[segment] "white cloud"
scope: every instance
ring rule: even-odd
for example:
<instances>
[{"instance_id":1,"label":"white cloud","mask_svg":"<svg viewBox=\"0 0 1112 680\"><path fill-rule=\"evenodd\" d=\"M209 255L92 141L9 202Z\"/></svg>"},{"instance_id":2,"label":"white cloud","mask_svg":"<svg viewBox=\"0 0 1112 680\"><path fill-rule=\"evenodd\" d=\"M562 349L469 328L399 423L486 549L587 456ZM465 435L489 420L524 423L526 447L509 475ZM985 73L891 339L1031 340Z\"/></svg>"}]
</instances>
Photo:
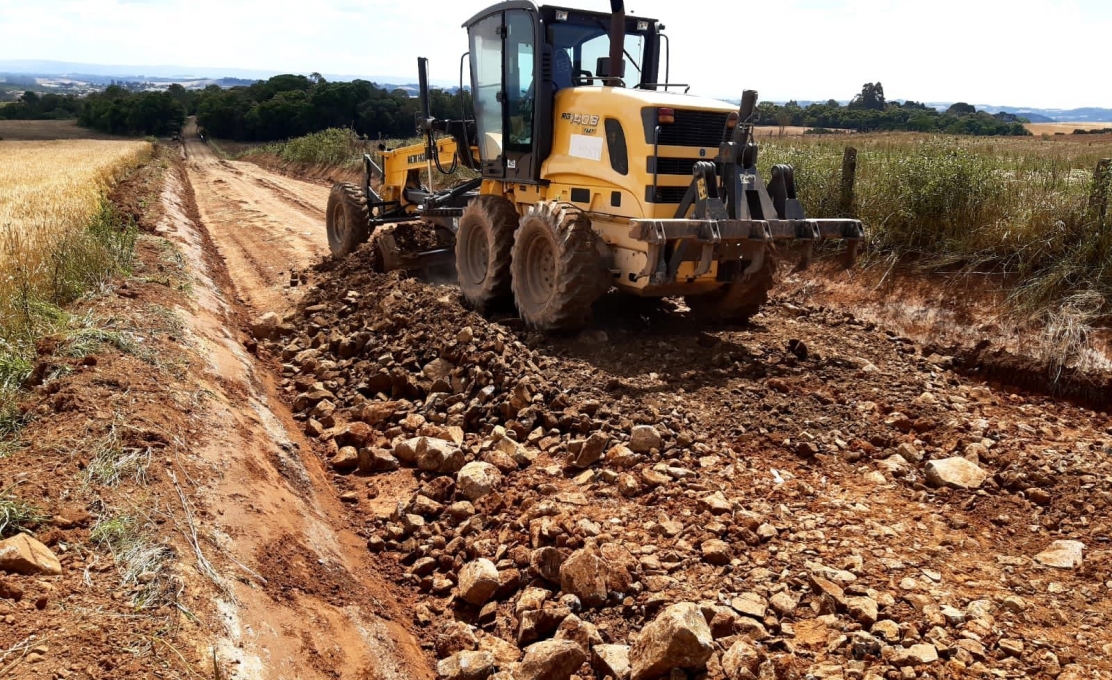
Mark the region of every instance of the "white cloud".
<instances>
[{"instance_id":1,"label":"white cloud","mask_svg":"<svg viewBox=\"0 0 1112 680\"><path fill-rule=\"evenodd\" d=\"M1112 106L1112 80L1103 73L1111 61L1112 5L1103 0L786 0L775 2L723 2L719 0L626 0L631 11L663 20L672 43L672 80L693 83L695 92L736 98L744 88L758 89L764 99L848 99L865 81L882 81L890 98L1053 107ZM434 78L455 81L466 42L461 23L490 2L435 0L403 2L379 0L121 0L0 0L0 59L45 59L113 64L158 64L414 77L416 56L431 57ZM602 0L572 0L569 4L605 11L610 5Z\"/></svg>"}]
</instances>

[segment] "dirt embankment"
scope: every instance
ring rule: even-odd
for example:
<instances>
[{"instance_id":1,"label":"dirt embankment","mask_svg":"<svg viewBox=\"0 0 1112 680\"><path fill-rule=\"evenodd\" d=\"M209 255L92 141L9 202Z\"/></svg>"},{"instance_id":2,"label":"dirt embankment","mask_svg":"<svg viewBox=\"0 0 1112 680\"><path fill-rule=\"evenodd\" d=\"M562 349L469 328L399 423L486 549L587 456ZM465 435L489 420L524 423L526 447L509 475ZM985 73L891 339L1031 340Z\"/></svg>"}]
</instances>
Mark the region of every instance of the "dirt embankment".
<instances>
[{"instance_id":1,"label":"dirt embankment","mask_svg":"<svg viewBox=\"0 0 1112 680\"><path fill-rule=\"evenodd\" d=\"M412 614L430 657L448 673L466 662L519 679L555 672L602 678L631 663L635 677L655 677L654 663L688 668L695 677L746 677L741 666L765 677L898 677L900 673L1039 675L1074 678L1112 672L1109 637L1112 487L1107 416L1045 397L967 378L953 370L954 360L853 314L806 302L779 302L744 329L694 329L680 310L631 310L618 299L604 302L593 329L572 339L526 334L512 317L490 321L463 309L457 290L368 272L358 253L324 277L265 350L281 363L281 387L349 505L348 517L396 580L419 594Z\"/></svg>"},{"instance_id":2,"label":"dirt embankment","mask_svg":"<svg viewBox=\"0 0 1112 680\"><path fill-rule=\"evenodd\" d=\"M138 217L144 230L133 274L74 311L80 327L40 344L40 384L24 401L30 419L14 446L5 442L1 489L14 492L46 514L31 530L60 558L61 576L4 575L0 580L0 674L39 678L179 677L270 678L417 678L430 676L413 640L394 621L403 617L359 538L345 528L342 508L306 443L271 396L268 377L245 349L240 312L224 258L202 226L198 205L211 200L217 211L261 211L281 218L289 196L274 188L249 200L208 195L195 203L190 179L217 179L220 170L186 165L175 150L149 166L115 190L112 198L124 213ZM239 242L228 237L232 226L253 226L238 213L214 211L229 260ZM294 239L290 257L315 257ZM260 246L271 257L283 256L281 248ZM262 174L278 188L284 178ZM286 299L278 289L266 301ZM229 169L227 183L238 181Z\"/></svg>"},{"instance_id":3,"label":"dirt embankment","mask_svg":"<svg viewBox=\"0 0 1112 680\"><path fill-rule=\"evenodd\" d=\"M952 358L953 369L974 378L1062 398L1104 412L1112 405L1112 333L1107 329L1090 327L1067 308L1032 319L1017 307L1013 298L1017 282L1007 277L975 273L935 273L927 275L906 267L888 268L881 265L847 271L834 262L821 260L812 270L786 277L777 291L781 301L849 311L864 320L912 339L931 353Z\"/></svg>"},{"instance_id":4,"label":"dirt embankment","mask_svg":"<svg viewBox=\"0 0 1112 680\"><path fill-rule=\"evenodd\" d=\"M363 172L360 166L347 166L339 167L334 165L320 164L297 163L285 161L274 155L256 153L243 156L243 161L252 163L268 171L304 181L316 183L322 186L330 186L335 183L345 183L361 184L363 179Z\"/></svg>"}]
</instances>

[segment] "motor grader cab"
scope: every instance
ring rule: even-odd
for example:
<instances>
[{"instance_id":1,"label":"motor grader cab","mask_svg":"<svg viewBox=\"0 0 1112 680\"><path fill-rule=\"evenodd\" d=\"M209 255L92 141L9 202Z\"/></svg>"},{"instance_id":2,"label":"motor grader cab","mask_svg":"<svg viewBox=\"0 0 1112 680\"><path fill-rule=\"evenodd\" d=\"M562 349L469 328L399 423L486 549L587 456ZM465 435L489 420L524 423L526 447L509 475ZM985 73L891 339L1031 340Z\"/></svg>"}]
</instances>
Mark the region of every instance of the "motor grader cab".
<instances>
[{"instance_id":1,"label":"motor grader cab","mask_svg":"<svg viewBox=\"0 0 1112 680\"><path fill-rule=\"evenodd\" d=\"M327 210L329 242L335 255L344 256L369 237L381 267L388 269L452 260L464 298L479 310L515 307L528 326L545 330L572 329L588 322L592 304L611 288L642 297L682 296L695 316L716 322L745 320L765 302L783 250L799 251L799 267L809 264L814 243L822 239L843 239L851 262L864 233L860 221L847 219L807 219L796 195L792 167L774 165L767 185L756 171L758 151L752 132L757 93L745 90L739 106L689 95L659 76L663 28L657 20L625 15L621 0L612 0L611 14L532 4L527 0L511 0L488 8L466 21L474 117L443 121L429 115L427 61L419 60L423 112L417 123L425 143L382 152L382 168L367 155L363 186L336 185ZM416 221L435 226L441 247L403 253L388 225ZM441 191L431 186L436 170L449 175L463 167L479 176Z\"/></svg>"}]
</instances>

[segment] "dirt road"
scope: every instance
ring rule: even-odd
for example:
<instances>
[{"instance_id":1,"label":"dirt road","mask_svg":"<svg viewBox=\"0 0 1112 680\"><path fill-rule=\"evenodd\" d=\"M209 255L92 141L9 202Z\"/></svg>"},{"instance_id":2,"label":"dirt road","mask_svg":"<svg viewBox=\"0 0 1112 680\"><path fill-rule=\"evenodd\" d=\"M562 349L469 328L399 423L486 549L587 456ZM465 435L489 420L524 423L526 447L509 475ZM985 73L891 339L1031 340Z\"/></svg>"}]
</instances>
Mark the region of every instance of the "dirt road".
<instances>
[{"instance_id":1,"label":"dirt road","mask_svg":"<svg viewBox=\"0 0 1112 680\"><path fill-rule=\"evenodd\" d=\"M327 190L316 184L300 181L269 172L252 163L222 159L197 136L195 124L186 129L187 169L196 197L199 214L235 281L237 293L256 311L281 310L297 299L299 289L289 287L291 271L298 271L313 263L328 250L323 226Z\"/></svg>"},{"instance_id":2,"label":"dirt road","mask_svg":"<svg viewBox=\"0 0 1112 680\"><path fill-rule=\"evenodd\" d=\"M287 311L302 289L289 287L289 273L317 261L326 248L323 229L323 206L326 188L272 174L253 164L223 161L195 136L184 147L189 188L170 181L163 196L167 217L163 234L177 243L195 273L195 307L185 314L189 340L209 362L204 377L211 402L200 423L207 435L194 450L208 470L196 491L198 502L210 517L219 567L213 597L218 614L212 625L217 634L216 655L237 678L366 678L390 680L427 677L428 670L415 641L399 623L409 618L393 600L361 538L351 531L336 493L318 459L272 390L272 376L247 353L236 330L241 312ZM236 295L249 309L243 311L226 298ZM195 196L197 216L190 216L190 195ZM206 241L219 257L206 250Z\"/></svg>"},{"instance_id":3,"label":"dirt road","mask_svg":"<svg viewBox=\"0 0 1112 680\"><path fill-rule=\"evenodd\" d=\"M911 677L915 666L928 675L1045 675L1062 678L1110 677L1112 582L1108 580L1112 464L1107 415L963 376L951 358L847 312L788 295L744 329L692 329L681 308L643 316L617 302L578 338L552 339L525 332L510 318L486 320L463 309L455 290L370 273L353 257L322 278L294 320L298 331L259 348L260 358L286 363L277 377L233 351L231 377L250 386L245 409L229 402L225 427L245 430L244 440L227 439L228 450L248 452L228 459L218 494L251 569L277 585L244 610L298 629L325 616L331 634L310 634L309 651L353 654L364 619L357 605L393 593L414 607L384 606L390 638L404 642L355 656L357 665L379 655L400 669L421 667L413 634L441 659L478 649L492 654L471 658L513 673L532 642L556 635L610 645L607 654L637 656L637 635L671 604L696 603L717 640L706 651L717 679L731 652L761 661L761 677ZM255 310L289 311L301 289L287 289L288 272L323 254L323 188L216 158L198 141L190 141L189 169L203 226L226 263L233 288ZM234 487L242 472L265 513L246 513ZM288 443L297 443L308 482L300 490L289 469ZM480 571L498 589L463 594L462 574ZM607 677L606 663L584 654L578 677ZM285 649L296 633L269 637L266 649ZM338 578L318 564L341 565ZM403 589L383 589L384 575ZM272 402L279 394L296 412ZM423 673L436 661L428 650Z\"/></svg>"}]
</instances>

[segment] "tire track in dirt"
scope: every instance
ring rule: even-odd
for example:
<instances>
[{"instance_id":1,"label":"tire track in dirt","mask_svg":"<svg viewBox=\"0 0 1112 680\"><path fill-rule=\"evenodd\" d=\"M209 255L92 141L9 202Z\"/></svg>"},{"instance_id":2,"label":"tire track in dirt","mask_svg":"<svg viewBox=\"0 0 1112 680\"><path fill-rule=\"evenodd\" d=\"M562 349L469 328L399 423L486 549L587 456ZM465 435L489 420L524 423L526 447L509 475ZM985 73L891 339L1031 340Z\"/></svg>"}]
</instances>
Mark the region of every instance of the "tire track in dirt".
<instances>
[{"instance_id":1,"label":"tire track in dirt","mask_svg":"<svg viewBox=\"0 0 1112 680\"><path fill-rule=\"evenodd\" d=\"M282 203L271 194L244 194L239 180L195 142L190 145L187 179L196 177L204 184L196 193L197 210L192 210L190 185L171 180L162 198L168 217L160 231L179 245L195 276L193 309L185 310L187 341L201 351L210 402L196 429L203 433L194 444L195 452L210 473L182 481L193 487L190 495L210 529L200 545L218 572L209 594L213 604L207 628L215 634L215 660L230 678L369 678L375 680L425 679L432 675L416 641L401 623L409 618L394 599L359 537L347 529L342 506L322 466L294 424L288 411L275 398L270 378L246 352L236 333L237 310L226 298L233 287L253 305L281 310L289 297L267 270L280 257L296 258L299 267L316 257L317 244L293 230L282 229L281 221L240 223L246 213L233 204L239 195L266 212ZM310 216L283 208L286 219L308 221ZM266 172L249 165L245 176Z\"/></svg>"},{"instance_id":2,"label":"tire track in dirt","mask_svg":"<svg viewBox=\"0 0 1112 680\"><path fill-rule=\"evenodd\" d=\"M327 242L322 224L327 193L316 185L271 173L254 164L221 159L196 136L196 128L193 124L186 129L187 172L196 193L198 213L234 279L235 292L257 312L285 309L297 300L299 289L289 287L290 272L303 269L327 253Z\"/></svg>"}]
</instances>

